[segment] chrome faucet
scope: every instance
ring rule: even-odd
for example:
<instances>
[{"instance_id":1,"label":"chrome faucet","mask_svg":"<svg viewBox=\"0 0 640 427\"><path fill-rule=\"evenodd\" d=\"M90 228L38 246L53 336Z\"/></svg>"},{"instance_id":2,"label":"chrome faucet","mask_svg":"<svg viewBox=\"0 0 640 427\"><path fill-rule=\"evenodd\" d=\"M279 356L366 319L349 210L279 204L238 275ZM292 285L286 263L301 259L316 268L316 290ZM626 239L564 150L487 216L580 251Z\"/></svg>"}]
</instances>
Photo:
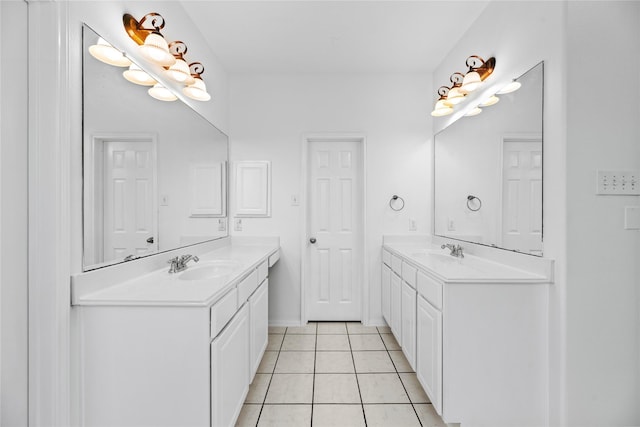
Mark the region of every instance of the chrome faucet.
<instances>
[{"instance_id":1,"label":"chrome faucet","mask_svg":"<svg viewBox=\"0 0 640 427\"><path fill-rule=\"evenodd\" d=\"M451 250L450 255L455 257L464 258L463 249L464 248L459 245L449 244L444 244L440 247L443 249L447 248Z\"/></svg>"},{"instance_id":2,"label":"chrome faucet","mask_svg":"<svg viewBox=\"0 0 640 427\"><path fill-rule=\"evenodd\" d=\"M197 256L186 254L188 255L177 256L169 260L168 262L170 265L169 273L175 273L183 271L187 268L187 263L192 260L195 262L199 262L199 258Z\"/></svg>"}]
</instances>

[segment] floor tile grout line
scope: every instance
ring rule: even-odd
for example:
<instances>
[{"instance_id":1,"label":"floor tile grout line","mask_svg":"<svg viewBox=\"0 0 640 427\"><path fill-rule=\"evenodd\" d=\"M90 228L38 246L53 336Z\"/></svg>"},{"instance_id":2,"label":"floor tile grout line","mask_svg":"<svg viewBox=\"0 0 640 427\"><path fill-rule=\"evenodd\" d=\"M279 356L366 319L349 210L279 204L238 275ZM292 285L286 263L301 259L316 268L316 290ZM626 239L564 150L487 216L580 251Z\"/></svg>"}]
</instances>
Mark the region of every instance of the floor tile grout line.
<instances>
[{"instance_id":1,"label":"floor tile grout line","mask_svg":"<svg viewBox=\"0 0 640 427\"><path fill-rule=\"evenodd\" d=\"M360 386L359 381L357 370L355 364L355 359L353 354L353 350L351 344L351 340L349 332L346 324L345 322L345 327L347 330L347 335L352 361L354 368L354 373L356 380L356 384L357 384L361 407L365 425L365 427L367 427L367 421L366 414L362 397L362 394Z\"/></svg>"},{"instance_id":2,"label":"floor tile grout line","mask_svg":"<svg viewBox=\"0 0 640 427\"><path fill-rule=\"evenodd\" d=\"M275 362L271 372L271 376L269 380L269 384L267 386L263 400L258 417L256 421L256 427L258 426L266 400L267 394L268 394L271 383L275 374L275 370L278 362L281 350L284 343L284 339L287 333L288 328L285 328L284 335L283 333L283 338L280 344L280 348L278 350L278 354L277 354Z\"/></svg>"},{"instance_id":3,"label":"floor tile grout line","mask_svg":"<svg viewBox=\"0 0 640 427\"><path fill-rule=\"evenodd\" d=\"M391 356L390 351L387 345L384 341L380 332L379 331L381 340L382 340L388 355L393 365L399 380L406 394L410 404L416 416L421 427L424 427L421 420L414 405L413 401L401 377L395 362Z\"/></svg>"},{"instance_id":4,"label":"floor tile grout line","mask_svg":"<svg viewBox=\"0 0 640 427\"><path fill-rule=\"evenodd\" d=\"M316 369L317 352L318 330L318 324L316 324L316 332L315 337L314 354L313 369L312 386L311 407L310 426L312 427L313 425L314 406L315 392Z\"/></svg>"}]
</instances>

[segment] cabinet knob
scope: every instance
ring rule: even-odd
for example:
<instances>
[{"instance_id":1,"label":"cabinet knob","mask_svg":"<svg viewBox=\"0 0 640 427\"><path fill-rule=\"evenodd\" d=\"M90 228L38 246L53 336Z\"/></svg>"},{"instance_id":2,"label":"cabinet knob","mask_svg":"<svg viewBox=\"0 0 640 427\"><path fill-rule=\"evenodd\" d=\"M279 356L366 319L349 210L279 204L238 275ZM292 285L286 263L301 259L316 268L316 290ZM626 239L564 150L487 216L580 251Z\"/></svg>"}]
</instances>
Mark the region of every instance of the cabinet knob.
<instances>
[{"instance_id":1,"label":"cabinet knob","mask_svg":"<svg viewBox=\"0 0 640 427\"><path fill-rule=\"evenodd\" d=\"M317 240L315 239L317 238L311 237L309 241L310 241L311 244L315 244Z\"/></svg>"}]
</instances>

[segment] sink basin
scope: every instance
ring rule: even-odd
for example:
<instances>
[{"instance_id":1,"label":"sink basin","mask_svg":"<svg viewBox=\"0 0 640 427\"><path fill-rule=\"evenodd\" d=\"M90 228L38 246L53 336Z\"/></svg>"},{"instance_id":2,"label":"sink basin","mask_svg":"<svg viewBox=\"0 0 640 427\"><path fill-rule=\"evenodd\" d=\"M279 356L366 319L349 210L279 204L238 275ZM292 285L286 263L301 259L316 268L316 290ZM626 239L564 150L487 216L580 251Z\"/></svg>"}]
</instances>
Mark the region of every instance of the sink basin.
<instances>
[{"instance_id":1,"label":"sink basin","mask_svg":"<svg viewBox=\"0 0 640 427\"><path fill-rule=\"evenodd\" d=\"M179 275L179 280L186 280L190 281L195 280L202 280L211 279L224 276L229 274L241 265L236 261L226 260L215 260L213 261L204 261L194 266L192 266Z\"/></svg>"},{"instance_id":2,"label":"sink basin","mask_svg":"<svg viewBox=\"0 0 640 427\"><path fill-rule=\"evenodd\" d=\"M460 260L460 258L453 257L447 253L431 250L422 250L424 251L415 252L410 255L416 257L424 257L429 258L436 261L443 262L456 262Z\"/></svg>"}]
</instances>

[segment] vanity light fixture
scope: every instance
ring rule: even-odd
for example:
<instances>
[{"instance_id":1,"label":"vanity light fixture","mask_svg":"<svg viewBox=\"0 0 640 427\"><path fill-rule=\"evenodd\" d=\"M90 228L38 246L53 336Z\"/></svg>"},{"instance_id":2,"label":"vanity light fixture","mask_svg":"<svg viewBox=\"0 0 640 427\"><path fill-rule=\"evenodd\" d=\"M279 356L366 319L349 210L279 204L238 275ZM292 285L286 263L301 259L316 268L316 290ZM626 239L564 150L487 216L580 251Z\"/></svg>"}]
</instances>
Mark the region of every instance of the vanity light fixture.
<instances>
[{"instance_id":1,"label":"vanity light fixture","mask_svg":"<svg viewBox=\"0 0 640 427\"><path fill-rule=\"evenodd\" d=\"M195 100L202 101L208 101L211 99L211 95L207 92L205 84L200 75L204 72L204 66L200 63L196 62L189 65L190 71L193 78L193 83L187 86L182 89L184 94L188 97Z\"/></svg>"},{"instance_id":2,"label":"vanity light fixture","mask_svg":"<svg viewBox=\"0 0 640 427\"><path fill-rule=\"evenodd\" d=\"M121 67L127 67L131 65L131 61L120 51L107 42L101 37L99 37L97 43L89 47L90 54L95 58L109 65Z\"/></svg>"},{"instance_id":3,"label":"vanity light fixture","mask_svg":"<svg viewBox=\"0 0 640 427\"><path fill-rule=\"evenodd\" d=\"M514 79L508 84L498 91L497 94L507 94L513 92L517 90L521 87L521 83Z\"/></svg>"},{"instance_id":4,"label":"vanity light fixture","mask_svg":"<svg viewBox=\"0 0 640 427\"><path fill-rule=\"evenodd\" d=\"M146 15L138 22L132 15L128 14L123 15L123 22L125 29L132 40L134 40L140 47L140 54L150 61L164 67L169 67L176 63L176 59L169 50L168 44L160 32L165 24L164 19L160 14L153 12ZM144 27L148 20L150 27Z\"/></svg>"},{"instance_id":5,"label":"vanity light fixture","mask_svg":"<svg viewBox=\"0 0 640 427\"><path fill-rule=\"evenodd\" d=\"M125 79L132 83L144 86L151 86L156 85L157 81L147 73L135 64L132 63L129 67L129 69L124 71L123 75Z\"/></svg>"},{"instance_id":6,"label":"vanity light fixture","mask_svg":"<svg viewBox=\"0 0 640 427\"><path fill-rule=\"evenodd\" d=\"M465 76L457 71L450 76L450 80L452 84L452 88L449 88L445 103L450 106L454 106L463 101L466 94L461 90L462 83Z\"/></svg>"},{"instance_id":7,"label":"vanity light fixture","mask_svg":"<svg viewBox=\"0 0 640 427\"><path fill-rule=\"evenodd\" d=\"M467 58L466 65L470 68L464 77L461 88L462 91L467 94L477 89L484 80L491 75L495 67L495 58L492 57L485 61L480 57L476 55L473 55Z\"/></svg>"},{"instance_id":8,"label":"vanity light fixture","mask_svg":"<svg viewBox=\"0 0 640 427\"><path fill-rule=\"evenodd\" d=\"M441 86L438 90L440 97L436 103L434 109L431 113L431 116L440 117L448 115L453 113L453 109L451 105L447 104L447 96L449 92L449 88L445 86Z\"/></svg>"},{"instance_id":9,"label":"vanity light fixture","mask_svg":"<svg viewBox=\"0 0 640 427\"><path fill-rule=\"evenodd\" d=\"M169 50L177 61L167 69L164 73L170 78L178 83L180 83L188 85L193 84L195 79L191 75L190 67L184 59L183 55L187 52L187 46L181 41L174 41L169 44Z\"/></svg>"},{"instance_id":10,"label":"vanity light fixture","mask_svg":"<svg viewBox=\"0 0 640 427\"><path fill-rule=\"evenodd\" d=\"M174 101L178 99L170 90L158 83L156 83L153 87L149 88L148 91L149 95L158 100L165 101Z\"/></svg>"}]
</instances>

